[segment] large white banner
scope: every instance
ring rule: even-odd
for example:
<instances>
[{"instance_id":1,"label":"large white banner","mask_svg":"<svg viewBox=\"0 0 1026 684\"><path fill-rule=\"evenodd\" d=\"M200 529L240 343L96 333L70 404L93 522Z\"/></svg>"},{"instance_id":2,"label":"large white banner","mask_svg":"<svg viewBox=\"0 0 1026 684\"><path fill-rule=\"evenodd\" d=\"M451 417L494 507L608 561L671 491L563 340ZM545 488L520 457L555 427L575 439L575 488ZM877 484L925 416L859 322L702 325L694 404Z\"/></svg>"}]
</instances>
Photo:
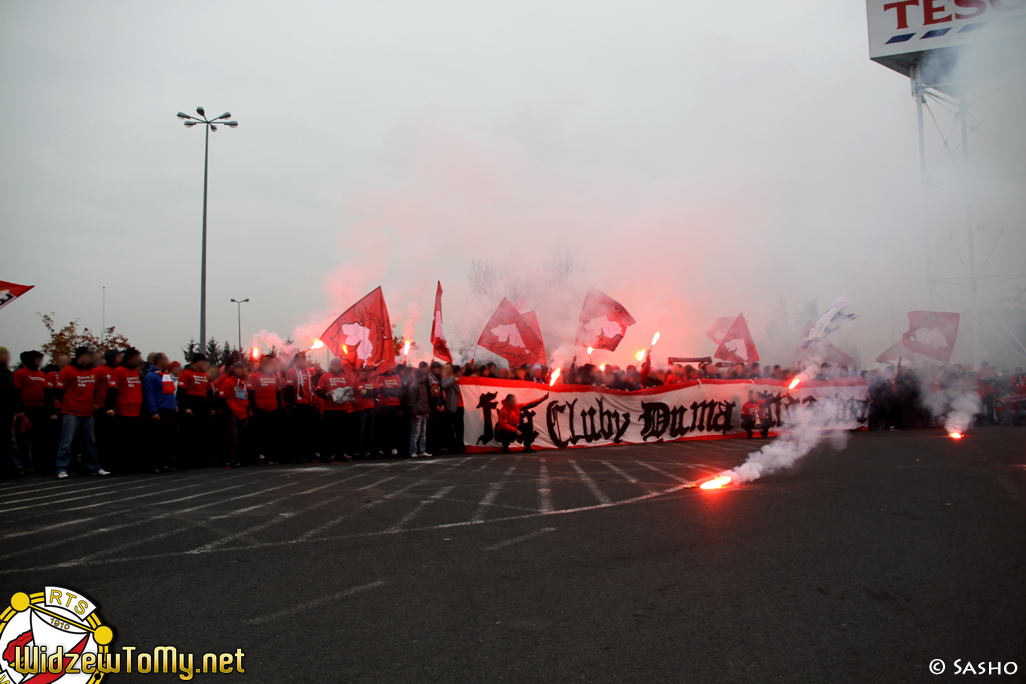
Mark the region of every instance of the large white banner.
<instances>
[{"instance_id":1,"label":"large white banner","mask_svg":"<svg viewBox=\"0 0 1026 684\"><path fill-rule=\"evenodd\" d=\"M501 446L494 438L498 408L507 395L514 394L518 403L534 402L549 393L549 398L538 406L521 412L521 426L525 432L536 435L533 447L543 449L629 444L745 435L741 427L741 407L748 399L749 391L755 391L759 400L767 401L774 425L811 421L826 428L853 430L865 428L868 416L868 384L859 378L825 382L808 381L788 393L786 382L771 380L708 380L628 392L576 385L557 385L552 388L534 383L484 378L469 378L459 381L464 407L464 440L468 451L489 451Z\"/></svg>"}]
</instances>

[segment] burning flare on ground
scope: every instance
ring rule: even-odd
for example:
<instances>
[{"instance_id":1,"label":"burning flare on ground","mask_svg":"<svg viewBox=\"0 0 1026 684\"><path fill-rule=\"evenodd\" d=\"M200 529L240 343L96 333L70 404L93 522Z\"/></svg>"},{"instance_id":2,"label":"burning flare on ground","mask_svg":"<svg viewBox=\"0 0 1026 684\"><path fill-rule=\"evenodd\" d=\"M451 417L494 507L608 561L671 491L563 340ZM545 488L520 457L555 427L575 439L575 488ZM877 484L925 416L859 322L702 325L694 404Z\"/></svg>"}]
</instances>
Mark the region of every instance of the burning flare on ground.
<instances>
[{"instance_id":1,"label":"burning flare on ground","mask_svg":"<svg viewBox=\"0 0 1026 684\"><path fill-rule=\"evenodd\" d=\"M716 489L721 488L731 482L731 477L727 476L719 476L701 484L700 489Z\"/></svg>"},{"instance_id":2,"label":"burning flare on ground","mask_svg":"<svg viewBox=\"0 0 1026 684\"><path fill-rule=\"evenodd\" d=\"M552 372L550 383L550 387L554 386L559 377L561 373L561 369L557 368Z\"/></svg>"},{"instance_id":3,"label":"burning flare on ground","mask_svg":"<svg viewBox=\"0 0 1026 684\"><path fill-rule=\"evenodd\" d=\"M959 440L963 438L964 436L965 435L961 432L955 431L949 433L949 437L955 440Z\"/></svg>"}]
</instances>

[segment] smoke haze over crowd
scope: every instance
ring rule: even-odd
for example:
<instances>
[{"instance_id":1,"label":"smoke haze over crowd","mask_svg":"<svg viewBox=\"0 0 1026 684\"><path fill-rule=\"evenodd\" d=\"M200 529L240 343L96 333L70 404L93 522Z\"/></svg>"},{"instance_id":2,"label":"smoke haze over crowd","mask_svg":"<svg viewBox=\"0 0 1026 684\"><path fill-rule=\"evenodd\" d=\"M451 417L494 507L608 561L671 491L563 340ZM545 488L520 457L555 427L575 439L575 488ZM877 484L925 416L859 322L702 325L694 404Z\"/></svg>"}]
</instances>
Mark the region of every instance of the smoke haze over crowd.
<instances>
[{"instance_id":1,"label":"smoke haze over crowd","mask_svg":"<svg viewBox=\"0 0 1026 684\"><path fill-rule=\"evenodd\" d=\"M454 351L474 339L502 296L537 311L549 356L572 341L588 284L621 301L638 321L615 354L595 359L624 362L661 330L658 356L710 354L715 346L702 334L715 318L744 312L764 361L789 363L805 322L843 293L862 316L834 339L865 366L904 331L906 310L927 308L915 111L907 80L868 60L864 4L805 2L776 4L408 3L5 3L0 10L0 95L7 125L0 129L0 219L4 227L3 278L37 288L2 312L2 343L13 349L36 348L47 338L36 311L100 328L102 287L107 286L106 320L141 348L173 351L197 335L203 132L184 129L173 114L203 105L209 113L232 112L240 127L211 134L207 334L235 342L235 297L252 300L242 308L244 345L261 329L307 346L342 310L381 284L396 332L412 336L426 355L436 279L444 285L446 331ZM996 156L979 219L1002 237L986 268L1000 274L1026 270L1020 89L1011 89L1002 109L983 123L981 152ZM949 246L965 232L957 218L941 218L936 228L936 269L950 272L959 262ZM944 290L937 308L962 312L969 303L962 289ZM984 307L1009 295L1007 284L980 291ZM953 360L967 360L961 343Z\"/></svg>"}]
</instances>

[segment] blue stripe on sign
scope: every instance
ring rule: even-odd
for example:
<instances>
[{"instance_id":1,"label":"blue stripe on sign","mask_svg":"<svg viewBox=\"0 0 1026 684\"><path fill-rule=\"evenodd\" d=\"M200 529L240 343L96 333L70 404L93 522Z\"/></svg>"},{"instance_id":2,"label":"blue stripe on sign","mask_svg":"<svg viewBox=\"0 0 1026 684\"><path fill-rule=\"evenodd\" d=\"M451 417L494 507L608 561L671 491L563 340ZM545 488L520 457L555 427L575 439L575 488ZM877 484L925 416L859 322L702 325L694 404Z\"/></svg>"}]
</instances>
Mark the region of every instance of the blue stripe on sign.
<instances>
[{"instance_id":1,"label":"blue stripe on sign","mask_svg":"<svg viewBox=\"0 0 1026 684\"><path fill-rule=\"evenodd\" d=\"M925 39L943 36L951 30L951 27L940 29L936 29L929 31L920 38Z\"/></svg>"},{"instance_id":2,"label":"blue stripe on sign","mask_svg":"<svg viewBox=\"0 0 1026 684\"><path fill-rule=\"evenodd\" d=\"M1001 24L1002 26L1020 22L1025 19L1026 19L1026 15L1018 15L1020 16L1009 17L1002 20Z\"/></svg>"},{"instance_id":3,"label":"blue stripe on sign","mask_svg":"<svg viewBox=\"0 0 1026 684\"><path fill-rule=\"evenodd\" d=\"M916 35L914 33L910 33L908 34L896 35L889 39L886 44L891 44L896 43L905 42L909 40Z\"/></svg>"},{"instance_id":4,"label":"blue stripe on sign","mask_svg":"<svg viewBox=\"0 0 1026 684\"><path fill-rule=\"evenodd\" d=\"M958 32L959 33L968 32L978 30L982 28L990 22L985 21L983 22L979 22L968 24L962 27Z\"/></svg>"}]
</instances>

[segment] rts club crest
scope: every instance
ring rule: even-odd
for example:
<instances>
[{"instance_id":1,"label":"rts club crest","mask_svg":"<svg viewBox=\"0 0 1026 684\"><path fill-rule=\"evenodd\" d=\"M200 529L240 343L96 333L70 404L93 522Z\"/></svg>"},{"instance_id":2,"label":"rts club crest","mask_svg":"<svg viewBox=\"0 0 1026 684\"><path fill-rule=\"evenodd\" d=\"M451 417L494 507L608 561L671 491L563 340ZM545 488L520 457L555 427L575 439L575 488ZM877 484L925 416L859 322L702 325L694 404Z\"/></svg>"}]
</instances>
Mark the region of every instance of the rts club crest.
<instances>
[{"instance_id":1,"label":"rts club crest","mask_svg":"<svg viewBox=\"0 0 1026 684\"><path fill-rule=\"evenodd\" d=\"M20 592L13 595L9 606L0 616L0 684L49 684L53 682L64 684L93 684L101 681L103 673L86 674L83 669L95 672L95 665L89 668L89 661L95 664L108 654L108 646L113 638L112 630L101 623L94 603L80 593L59 587L47 586L44 592L29 594Z\"/></svg>"}]
</instances>

